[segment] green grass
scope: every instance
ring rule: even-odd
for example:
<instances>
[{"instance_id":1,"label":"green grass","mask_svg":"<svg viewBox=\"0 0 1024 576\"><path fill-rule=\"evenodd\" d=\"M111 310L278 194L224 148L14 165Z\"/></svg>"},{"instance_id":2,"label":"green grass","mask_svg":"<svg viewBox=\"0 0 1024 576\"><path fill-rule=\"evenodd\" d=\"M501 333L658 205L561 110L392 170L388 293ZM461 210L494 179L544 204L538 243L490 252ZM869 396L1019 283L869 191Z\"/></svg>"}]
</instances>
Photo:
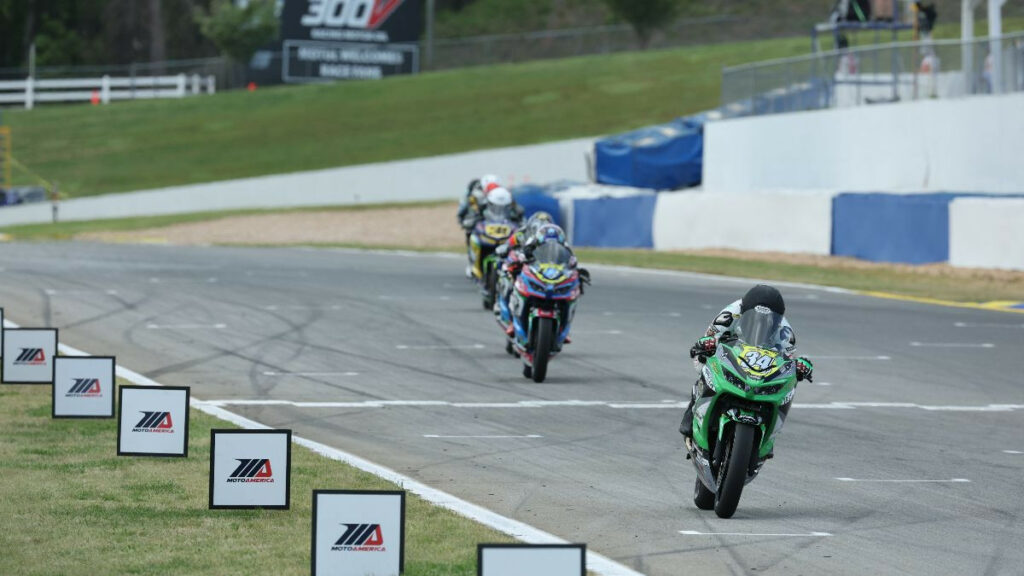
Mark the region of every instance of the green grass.
<instances>
[{"instance_id":1,"label":"green grass","mask_svg":"<svg viewBox=\"0 0 1024 576\"><path fill-rule=\"evenodd\" d=\"M700 46L676 50L618 54L454 70L368 82L281 87L175 100L123 102L107 106L43 106L31 111L8 111L3 117L12 126L15 158L26 168L17 172L19 182L35 182L29 173L58 184L63 195L81 196L451 153L482 148L524 144L622 131L714 107L719 103L720 67L753 59L797 55L807 50L807 39L797 38L761 42Z\"/></svg>"},{"instance_id":2,"label":"green grass","mask_svg":"<svg viewBox=\"0 0 1024 576\"><path fill-rule=\"evenodd\" d=\"M3 117L12 126L16 184L57 183L65 198L385 161L620 132L718 106L722 67L746 62L805 54L809 43L805 36L761 41L694 46L670 50L613 54L443 71L379 81L280 87L174 100L122 102L107 106L42 106L32 111L10 110ZM939 27L937 36L955 35L956 26ZM1024 20L1007 20L1005 30L1020 29Z\"/></svg>"},{"instance_id":3,"label":"green grass","mask_svg":"<svg viewBox=\"0 0 1024 576\"><path fill-rule=\"evenodd\" d=\"M6 386L0 387L0 459L3 469L0 490L0 575L182 574L309 574L312 489L397 489L392 484L294 445L293 449L291 511L208 510L209 430L232 426L196 410L191 411L189 458L116 457L116 420L51 420L49 386ZM476 543L510 541L508 537L409 495L407 499L406 574L432 576L476 574Z\"/></svg>"}]
</instances>

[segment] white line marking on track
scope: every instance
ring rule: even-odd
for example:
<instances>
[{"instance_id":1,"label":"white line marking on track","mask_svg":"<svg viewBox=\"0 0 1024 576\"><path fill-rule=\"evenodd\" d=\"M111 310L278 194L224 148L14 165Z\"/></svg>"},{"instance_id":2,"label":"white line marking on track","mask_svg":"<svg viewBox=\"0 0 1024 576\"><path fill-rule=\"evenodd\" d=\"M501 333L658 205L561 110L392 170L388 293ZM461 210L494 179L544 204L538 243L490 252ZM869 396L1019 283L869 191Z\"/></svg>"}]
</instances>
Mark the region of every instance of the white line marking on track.
<instances>
[{"instance_id":1,"label":"white line marking on track","mask_svg":"<svg viewBox=\"0 0 1024 576\"><path fill-rule=\"evenodd\" d=\"M833 355L820 355L808 354L808 357L814 360L825 359L848 360L874 360L885 361L893 359L889 356L882 355L872 356L855 356Z\"/></svg>"},{"instance_id":2,"label":"white line marking on track","mask_svg":"<svg viewBox=\"0 0 1024 576\"><path fill-rule=\"evenodd\" d=\"M573 333L574 335L583 334L595 334L616 335L620 335L624 332L620 330L584 330L574 330Z\"/></svg>"},{"instance_id":3,"label":"white line marking on track","mask_svg":"<svg viewBox=\"0 0 1024 576\"><path fill-rule=\"evenodd\" d=\"M970 483L971 481L965 478L939 479L859 479L844 477L838 477L834 479L843 482L859 482L882 483Z\"/></svg>"},{"instance_id":4,"label":"white line marking on track","mask_svg":"<svg viewBox=\"0 0 1024 576\"><path fill-rule=\"evenodd\" d=\"M702 536L740 536L763 537L828 537L834 535L826 532L792 533L754 533L732 532L704 532L689 530L679 530L679 534L685 535Z\"/></svg>"},{"instance_id":5,"label":"white line marking on track","mask_svg":"<svg viewBox=\"0 0 1024 576\"><path fill-rule=\"evenodd\" d=\"M464 345L396 345L395 348L399 350L435 350L458 349L482 349L486 347L482 344L476 343L478 344Z\"/></svg>"},{"instance_id":6,"label":"white line marking on track","mask_svg":"<svg viewBox=\"0 0 1024 576\"><path fill-rule=\"evenodd\" d=\"M1024 452L1015 450L1003 450L1003 453L1014 455L1017 455L1024 454Z\"/></svg>"},{"instance_id":7,"label":"white line marking on track","mask_svg":"<svg viewBox=\"0 0 1024 576\"><path fill-rule=\"evenodd\" d=\"M912 341L908 344L913 347L924 347L947 348L995 348L995 343L928 343Z\"/></svg>"},{"instance_id":8,"label":"white line marking on track","mask_svg":"<svg viewBox=\"0 0 1024 576\"><path fill-rule=\"evenodd\" d=\"M416 407L421 406L488 409L527 409L581 407L593 407L617 409L682 409L686 407L685 402L671 400L635 401L532 400L495 402L458 402L427 400L379 400L357 401L304 401L249 399L222 399L205 401L213 406L280 405L308 408L378 408L392 406ZM877 402L834 402L826 404L793 404L798 408L836 410L851 410L869 408L892 409L912 409L930 411L973 412L1011 412L1024 409L1024 405L948 406L932 406L909 403Z\"/></svg>"},{"instance_id":9,"label":"white line marking on track","mask_svg":"<svg viewBox=\"0 0 1024 576\"><path fill-rule=\"evenodd\" d=\"M226 324L221 323L215 324L158 324L152 323L146 325L146 328L155 330L164 329L180 330L181 329L223 329L227 327Z\"/></svg>"},{"instance_id":10,"label":"white line marking on track","mask_svg":"<svg viewBox=\"0 0 1024 576\"><path fill-rule=\"evenodd\" d=\"M1018 329L1024 329L1024 323L1020 324L990 323L979 323L959 322L955 322L953 326L964 328L995 328Z\"/></svg>"},{"instance_id":11,"label":"white line marking on track","mask_svg":"<svg viewBox=\"0 0 1024 576\"><path fill-rule=\"evenodd\" d=\"M423 438L440 439L521 439L526 438L530 439L543 438L543 436L534 434L526 435L446 435L424 434Z\"/></svg>"},{"instance_id":12,"label":"white line marking on track","mask_svg":"<svg viewBox=\"0 0 1024 576\"><path fill-rule=\"evenodd\" d=\"M450 510L459 515L492 528L523 542L537 544L568 544L567 540L520 521L499 514L493 511L469 502L354 454L299 436L292 436L293 442L329 459L345 463L397 485L433 504ZM641 576L645 575L589 549L586 556L588 569L602 576ZM203 412L246 429L271 429L271 427L218 407L207 404L192 395L190 405ZM115 373L135 385L161 387L160 383L118 364ZM73 356L90 356L85 352L59 343L58 348L62 354ZM18 328L17 324L4 319L3 325L12 328Z\"/></svg>"},{"instance_id":13,"label":"white line marking on track","mask_svg":"<svg viewBox=\"0 0 1024 576\"><path fill-rule=\"evenodd\" d=\"M356 372L284 372L264 371L262 375L271 376L280 376L282 377L293 376L356 376L360 374Z\"/></svg>"}]
</instances>

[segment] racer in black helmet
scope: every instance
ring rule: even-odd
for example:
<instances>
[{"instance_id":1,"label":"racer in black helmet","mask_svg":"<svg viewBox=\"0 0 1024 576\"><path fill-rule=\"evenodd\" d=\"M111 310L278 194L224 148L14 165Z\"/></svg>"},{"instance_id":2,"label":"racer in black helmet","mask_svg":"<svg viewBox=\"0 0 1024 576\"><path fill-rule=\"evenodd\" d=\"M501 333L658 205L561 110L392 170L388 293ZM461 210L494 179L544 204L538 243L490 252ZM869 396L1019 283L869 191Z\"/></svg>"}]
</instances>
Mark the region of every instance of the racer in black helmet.
<instances>
[{"instance_id":1,"label":"racer in black helmet","mask_svg":"<svg viewBox=\"0 0 1024 576\"><path fill-rule=\"evenodd\" d=\"M759 307L766 308L782 317L774 334L775 347L788 358L795 358L796 348L796 339L792 327L784 316L786 308L782 295L776 288L766 285L755 285L742 298L733 302L719 313L708 328L704 337L700 338L690 350L690 357L701 359L712 356L715 352L720 338L732 336L742 315ZM693 409L695 398L691 390L691 397L680 426L680 433L692 439ZM796 364L798 381L805 380L812 381L813 365L806 357L797 357ZM789 412L789 403L779 408L785 413Z\"/></svg>"}]
</instances>

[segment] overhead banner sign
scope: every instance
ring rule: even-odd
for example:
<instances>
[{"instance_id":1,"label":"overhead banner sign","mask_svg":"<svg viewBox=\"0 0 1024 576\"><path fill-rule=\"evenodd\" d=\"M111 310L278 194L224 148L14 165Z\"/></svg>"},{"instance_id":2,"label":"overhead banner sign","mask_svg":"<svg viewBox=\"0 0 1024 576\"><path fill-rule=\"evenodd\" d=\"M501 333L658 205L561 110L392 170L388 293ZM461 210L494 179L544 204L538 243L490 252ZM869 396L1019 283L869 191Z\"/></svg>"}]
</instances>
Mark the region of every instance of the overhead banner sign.
<instances>
[{"instance_id":1,"label":"overhead banner sign","mask_svg":"<svg viewBox=\"0 0 1024 576\"><path fill-rule=\"evenodd\" d=\"M257 508L288 509L290 505L291 439L291 430L260 430L212 429L211 435L210 477L209 482L209 509Z\"/></svg>"},{"instance_id":2,"label":"overhead banner sign","mask_svg":"<svg viewBox=\"0 0 1024 576\"><path fill-rule=\"evenodd\" d=\"M286 0L281 14L282 76L285 82L311 82L350 79L377 79L396 74L413 74L419 72L419 39L423 24L423 0Z\"/></svg>"},{"instance_id":3,"label":"overhead banner sign","mask_svg":"<svg viewBox=\"0 0 1024 576\"><path fill-rule=\"evenodd\" d=\"M188 447L188 408L190 392L189 387L167 387L121 386L119 390L117 455L187 457Z\"/></svg>"},{"instance_id":4,"label":"overhead banner sign","mask_svg":"<svg viewBox=\"0 0 1024 576\"><path fill-rule=\"evenodd\" d=\"M57 329L39 328L3 329L3 372L2 376L4 384L51 384L54 380L54 357L57 352L58 333Z\"/></svg>"},{"instance_id":5,"label":"overhead banner sign","mask_svg":"<svg viewBox=\"0 0 1024 576\"><path fill-rule=\"evenodd\" d=\"M313 576L398 576L404 571L405 491L371 491L313 490L312 521L313 525L311 563Z\"/></svg>"},{"instance_id":6,"label":"overhead banner sign","mask_svg":"<svg viewBox=\"0 0 1024 576\"><path fill-rule=\"evenodd\" d=\"M114 417L115 387L115 357L74 357L60 356L55 359L55 377L52 392L52 418L110 418Z\"/></svg>"},{"instance_id":7,"label":"overhead banner sign","mask_svg":"<svg viewBox=\"0 0 1024 576\"><path fill-rule=\"evenodd\" d=\"M478 544L478 576L521 576L527 574L531 576L586 576L586 545L580 544Z\"/></svg>"}]
</instances>

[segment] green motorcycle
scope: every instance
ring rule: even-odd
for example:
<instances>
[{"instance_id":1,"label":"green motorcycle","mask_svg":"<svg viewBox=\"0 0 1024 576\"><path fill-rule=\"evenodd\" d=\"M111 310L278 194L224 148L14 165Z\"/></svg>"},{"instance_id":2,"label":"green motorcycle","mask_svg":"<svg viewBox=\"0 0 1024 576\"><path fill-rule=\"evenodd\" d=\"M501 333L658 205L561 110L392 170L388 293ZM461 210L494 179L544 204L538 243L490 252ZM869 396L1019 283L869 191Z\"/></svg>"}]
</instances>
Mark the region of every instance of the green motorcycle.
<instances>
[{"instance_id":1,"label":"green motorcycle","mask_svg":"<svg viewBox=\"0 0 1024 576\"><path fill-rule=\"evenodd\" d=\"M797 386L796 362L787 356L776 340L782 317L761 305L741 315L732 333L726 333L720 338L715 353L709 357L697 356L703 364L700 377L694 385L693 438L686 438L687 458L692 460L697 472L694 496L694 505L703 510L713 509L720 518L730 518L735 512L744 486L756 477L765 461L772 457L775 439L787 414Z\"/></svg>"}]
</instances>

